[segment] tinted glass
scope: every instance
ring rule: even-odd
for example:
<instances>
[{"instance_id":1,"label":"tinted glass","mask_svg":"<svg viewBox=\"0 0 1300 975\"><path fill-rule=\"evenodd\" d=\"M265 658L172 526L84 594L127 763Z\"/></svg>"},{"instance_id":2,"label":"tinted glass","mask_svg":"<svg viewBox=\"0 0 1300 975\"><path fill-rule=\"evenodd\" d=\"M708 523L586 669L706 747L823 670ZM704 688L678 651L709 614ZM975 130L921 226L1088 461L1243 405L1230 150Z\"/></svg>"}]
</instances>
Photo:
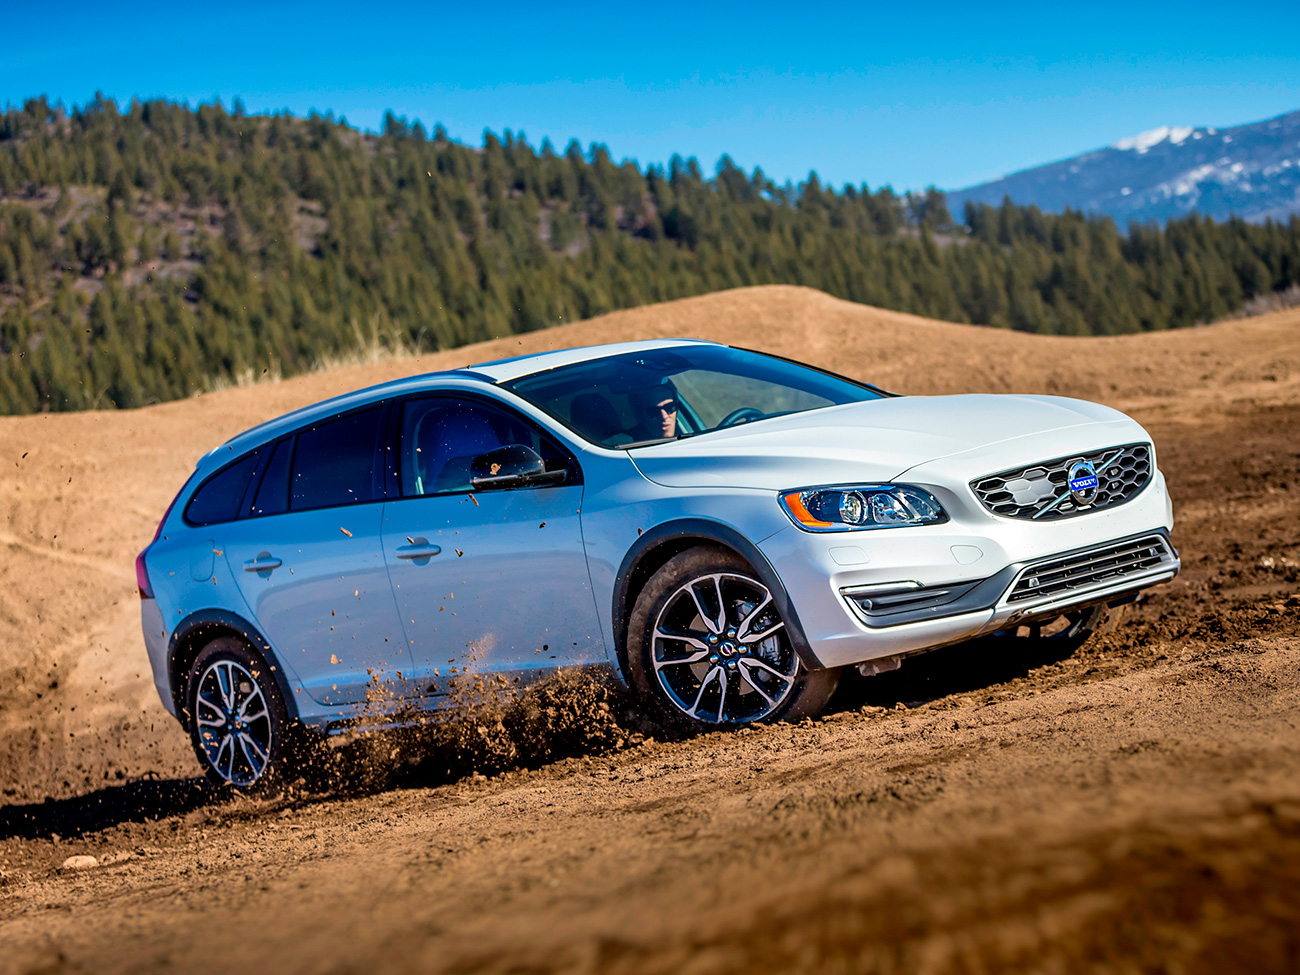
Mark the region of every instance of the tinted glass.
<instances>
[{"instance_id":1,"label":"tinted glass","mask_svg":"<svg viewBox=\"0 0 1300 975\"><path fill-rule=\"evenodd\" d=\"M399 464L403 497L471 491L470 468L475 457L502 446L520 444L530 447L543 458L549 471L572 467L561 451L535 427L509 412L478 401L444 397L409 400L403 404L402 435Z\"/></svg>"},{"instance_id":2,"label":"tinted glass","mask_svg":"<svg viewBox=\"0 0 1300 975\"><path fill-rule=\"evenodd\" d=\"M292 457L294 438L290 437L280 442L276 447L267 465L249 514L253 517L283 513L288 510L288 500L290 473L290 461Z\"/></svg>"},{"instance_id":3,"label":"tinted glass","mask_svg":"<svg viewBox=\"0 0 1300 975\"><path fill-rule=\"evenodd\" d=\"M254 451L215 474L202 485L187 506L184 514L185 522L195 526L206 525L232 521L238 517L239 507L257 462L259 451Z\"/></svg>"},{"instance_id":4,"label":"tinted glass","mask_svg":"<svg viewBox=\"0 0 1300 975\"><path fill-rule=\"evenodd\" d=\"M382 476L376 466L382 408L376 408L320 424L299 434L292 464L290 510L303 510L347 505L377 500L382 497Z\"/></svg>"},{"instance_id":5,"label":"tinted glass","mask_svg":"<svg viewBox=\"0 0 1300 975\"><path fill-rule=\"evenodd\" d=\"M550 369L502 385L538 406L592 442L615 447L673 437L691 436L743 422L753 422L773 416L881 398L884 394L870 387L805 366L753 352L717 346L688 346L631 353Z\"/></svg>"}]
</instances>

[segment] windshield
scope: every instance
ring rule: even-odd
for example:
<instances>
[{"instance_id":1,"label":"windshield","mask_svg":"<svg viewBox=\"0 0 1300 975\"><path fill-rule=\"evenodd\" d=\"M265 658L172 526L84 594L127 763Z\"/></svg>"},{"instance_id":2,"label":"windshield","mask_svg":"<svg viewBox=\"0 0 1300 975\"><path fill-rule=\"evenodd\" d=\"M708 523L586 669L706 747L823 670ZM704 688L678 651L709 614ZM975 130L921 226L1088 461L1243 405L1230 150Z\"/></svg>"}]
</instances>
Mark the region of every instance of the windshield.
<instances>
[{"instance_id":1,"label":"windshield","mask_svg":"<svg viewBox=\"0 0 1300 975\"><path fill-rule=\"evenodd\" d=\"M605 447L626 447L661 442L792 413L882 398L886 393L850 380L778 358L723 346L702 345L630 353L559 367L506 382L502 386L534 404L588 440Z\"/></svg>"}]
</instances>

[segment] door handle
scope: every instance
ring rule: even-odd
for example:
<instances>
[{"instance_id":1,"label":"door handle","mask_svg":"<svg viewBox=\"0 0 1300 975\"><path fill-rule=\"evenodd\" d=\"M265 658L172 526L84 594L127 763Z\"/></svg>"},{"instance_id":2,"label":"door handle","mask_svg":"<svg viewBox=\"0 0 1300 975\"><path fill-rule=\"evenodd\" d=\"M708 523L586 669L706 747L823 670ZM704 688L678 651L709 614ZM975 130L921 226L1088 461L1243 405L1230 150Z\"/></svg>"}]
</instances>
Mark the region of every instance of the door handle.
<instances>
[{"instance_id":1,"label":"door handle","mask_svg":"<svg viewBox=\"0 0 1300 975\"><path fill-rule=\"evenodd\" d=\"M282 561L278 558L273 557L269 552L261 552L254 559L248 560L243 563L244 570L250 572L258 572L269 571L282 566Z\"/></svg>"},{"instance_id":2,"label":"door handle","mask_svg":"<svg viewBox=\"0 0 1300 975\"><path fill-rule=\"evenodd\" d=\"M422 537L417 537L409 540L411 544L396 548L395 553L398 558L410 560L426 560L441 553L441 549L439 545L429 543L427 539Z\"/></svg>"}]
</instances>

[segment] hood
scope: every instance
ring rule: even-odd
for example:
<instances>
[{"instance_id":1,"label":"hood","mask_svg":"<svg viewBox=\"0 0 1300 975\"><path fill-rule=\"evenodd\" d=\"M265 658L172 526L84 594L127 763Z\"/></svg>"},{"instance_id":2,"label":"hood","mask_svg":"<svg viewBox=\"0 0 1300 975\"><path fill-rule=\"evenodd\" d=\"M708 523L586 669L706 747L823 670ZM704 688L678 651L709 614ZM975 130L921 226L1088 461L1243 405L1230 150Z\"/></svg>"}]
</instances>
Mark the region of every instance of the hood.
<instances>
[{"instance_id":1,"label":"hood","mask_svg":"<svg viewBox=\"0 0 1300 975\"><path fill-rule=\"evenodd\" d=\"M1062 397L990 394L923 397L898 397L850 404L769 419L667 443L631 450L628 455L648 480L671 487L728 486L778 490L819 483L865 483L891 481L912 467L948 456L976 451L987 457L1001 454L995 445L1032 438L1063 442L1056 434L1069 428L1126 424L1139 431L1138 425L1117 411L1097 404ZM1033 450L1033 444L1023 444L1015 454ZM1090 438L1080 429L1080 444ZM1101 438L1114 437L1115 431L1107 430Z\"/></svg>"}]
</instances>

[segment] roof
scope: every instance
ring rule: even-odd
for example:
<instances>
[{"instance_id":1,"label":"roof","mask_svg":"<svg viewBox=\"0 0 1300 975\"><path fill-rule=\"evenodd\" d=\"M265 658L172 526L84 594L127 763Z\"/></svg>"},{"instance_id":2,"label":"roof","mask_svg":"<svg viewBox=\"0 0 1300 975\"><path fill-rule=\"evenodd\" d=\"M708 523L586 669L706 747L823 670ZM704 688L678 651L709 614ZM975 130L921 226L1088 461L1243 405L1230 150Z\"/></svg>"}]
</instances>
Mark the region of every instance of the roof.
<instances>
[{"instance_id":1,"label":"roof","mask_svg":"<svg viewBox=\"0 0 1300 975\"><path fill-rule=\"evenodd\" d=\"M470 389L477 384L496 384L560 366L631 352L694 345L716 344L693 339L664 339L599 345L531 354L476 364L465 368L418 374L349 392L304 407L258 425L237 435L204 456L200 461L200 467L210 460L224 464L225 460L315 419L322 419L358 406L408 392L418 392L445 384L452 388Z\"/></svg>"},{"instance_id":2,"label":"roof","mask_svg":"<svg viewBox=\"0 0 1300 975\"><path fill-rule=\"evenodd\" d=\"M658 339L598 345L524 355L476 364L467 368L471 371L485 376L495 383L509 382L524 376L575 363L632 352L679 347L685 345L715 345L715 343L697 339Z\"/></svg>"}]
</instances>

